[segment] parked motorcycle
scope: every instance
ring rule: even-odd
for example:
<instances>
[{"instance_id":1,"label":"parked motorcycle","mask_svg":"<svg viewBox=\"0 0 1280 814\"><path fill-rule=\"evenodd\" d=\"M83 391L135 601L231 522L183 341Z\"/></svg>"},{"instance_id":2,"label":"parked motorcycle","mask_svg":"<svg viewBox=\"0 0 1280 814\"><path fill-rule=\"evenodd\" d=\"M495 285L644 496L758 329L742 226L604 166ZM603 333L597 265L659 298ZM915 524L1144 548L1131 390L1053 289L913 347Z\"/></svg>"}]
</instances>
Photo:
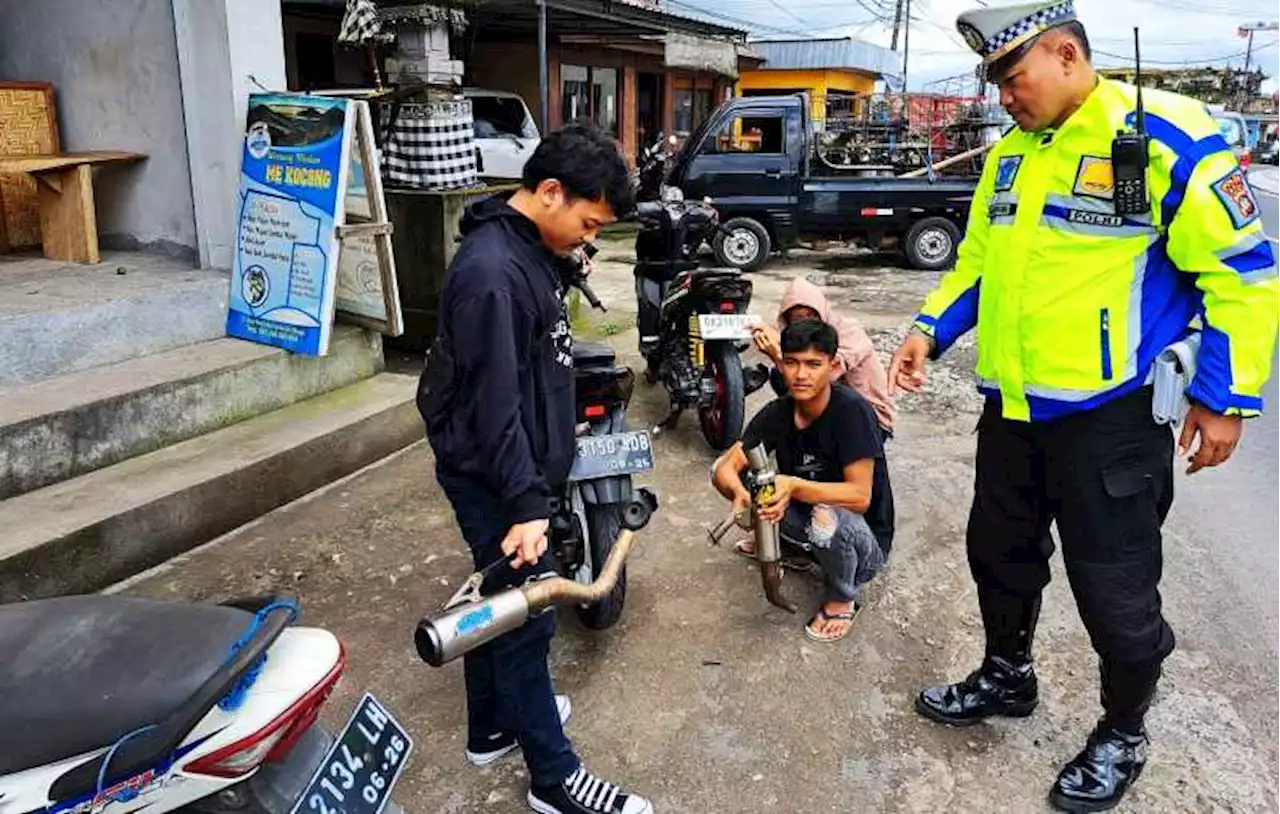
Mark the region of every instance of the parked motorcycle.
<instances>
[{"instance_id":1,"label":"parked motorcycle","mask_svg":"<svg viewBox=\"0 0 1280 814\"><path fill-rule=\"evenodd\" d=\"M277 597L237 601L221 605L174 603L116 596L72 596L0 606L0 648L7 664L0 681L0 811L53 813L71 812L222 814L290 814L294 811L354 814L403 813L389 797L413 747L411 737L378 700L366 693L344 729L336 738L315 721L345 669L344 649L336 637L322 629L290 626L299 608L292 599Z\"/></svg>"},{"instance_id":2,"label":"parked motorcycle","mask_svg":"<svg viewBox=\"0 0 1280 814\"><path fill-rule=\"evenodd\" d=\"M635 375L628 366L618 364L613 349L601 343L575 342L573 348L576 417L578 424L577 454L563 493L553 498L549 542L560 574L588 586L596 579L620 535L624 509L634 501L632 477L655 468L650 432L630 430L626 413L634 389ZM626 573L624 568L606 597L596 603L579 605L577 611L582 624L593 630L605 630L617 622L622 613L626 591ZM562 275L569 286L579 289L593 307L607 311L589 285L582 264L570 262ZM595 254L595 247L587 247L587 257Z\"/></svg>"},{"instance_id":3,"label":"parked motorcycle","mask_svg":"<svg viewBox=\"0 0 1280 814\"><path fill-rule=\"evenodd\" d=\"M660 130L654 142L642 150L638 163L638 178L637 201L653 201L661 198L668 171L671 156L677 141L676 136L665 137Z\"/></svg>"},{"instance_id":4,"label":"parked motorcycle","mask_svg":"<svg viewBox=\"0 0 1280 814\"><path fill-rule=\"evenodd\" d=\"M725 450L739 439L745 418L745 397L768 381L762 369L743 370L739 354L747 345L752 283L735 269L701 269L697 255L701 246L720 228L716 210L707 203L683 200L676 190L667 189L661 201L639 203L637 212L642 228L635 241L637 260L635 268L640 350L647 362L645 377L651 384L661 381L670 395L671 411L658 428L673 428L685 409L696 408L704 438L714 450Z\"/></svg>"}]
</instances>

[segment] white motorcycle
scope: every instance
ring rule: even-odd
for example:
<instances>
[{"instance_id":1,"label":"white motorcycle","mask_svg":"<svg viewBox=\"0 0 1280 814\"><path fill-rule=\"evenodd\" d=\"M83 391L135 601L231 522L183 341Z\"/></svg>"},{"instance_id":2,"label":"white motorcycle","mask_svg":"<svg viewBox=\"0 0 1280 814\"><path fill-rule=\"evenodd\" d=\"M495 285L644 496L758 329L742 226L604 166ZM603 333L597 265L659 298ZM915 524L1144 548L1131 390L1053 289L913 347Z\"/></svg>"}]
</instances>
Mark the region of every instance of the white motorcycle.
<instances>
[{"instance_id":1,"label":"white motorcycle","mask_svg":"<svg viewBox=\"0 0 1280 814\"><path fill-rule=\"evenodd\" d=\"M366 693L336 739L315 721L347 665L341 642L326 630L291 626L298 605L288 597L243 600L223 605L174 603L115 596L75 596L0 605L0 814L170 812L190 814L404 814L389 796L412 750L412 739L378 700Z\"/></svg>"}]
</instances>

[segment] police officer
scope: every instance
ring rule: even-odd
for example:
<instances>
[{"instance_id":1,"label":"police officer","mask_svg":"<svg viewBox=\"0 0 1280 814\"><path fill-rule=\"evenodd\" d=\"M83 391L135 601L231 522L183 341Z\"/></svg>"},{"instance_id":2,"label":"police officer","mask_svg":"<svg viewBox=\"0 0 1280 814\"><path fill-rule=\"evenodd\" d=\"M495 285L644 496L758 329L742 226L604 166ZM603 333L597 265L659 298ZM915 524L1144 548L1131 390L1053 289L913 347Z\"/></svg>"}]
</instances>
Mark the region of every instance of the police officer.
<instances>
[{"instance_id":1,"label":"police officer","mask_svg":"<svg viewBox=\"0 0 1280 814\"><path fill-rule=\"evenodd\" d=\"M1240 439L1243 418L1259 415L1277 332L1276 260L1260 226L1258 206L1233 155L1200 101L1147 90L1145 127L1151 138L1142 201L1121 203L1112 158L1112 139L1136 123L1136 88L1098 77L1090 63L1090 45L1070 0L964 12L956 24L1000 90L1000 102L1017 123L987 157L956 267L927 299L891 366L891 383L916 392L923 384L926 364L976 325L980 337L976 376L987 401L979 426L974 500L967 528L967 551L986 634L985 659L964 681L928 688L917 696L916 710L935 721L964 726L994 715L1029 716L1038 702L1031 647L1053 546L1048 528L1056 520L1070 585L1100 663L1102 717L1081 753L1062 770L1049 795L1054 806L1066 811L1097 811L1114 807L1144 767L1147 739L1142 722L1175 636L1160 613L1161 526L1173 498L1173 433L1152 419L1151 367L1160 350L1200 330L1197 372L1186 391L1191 404L1178 445L1192 472L1226 462Z\"/></svg>"}]
</instances>

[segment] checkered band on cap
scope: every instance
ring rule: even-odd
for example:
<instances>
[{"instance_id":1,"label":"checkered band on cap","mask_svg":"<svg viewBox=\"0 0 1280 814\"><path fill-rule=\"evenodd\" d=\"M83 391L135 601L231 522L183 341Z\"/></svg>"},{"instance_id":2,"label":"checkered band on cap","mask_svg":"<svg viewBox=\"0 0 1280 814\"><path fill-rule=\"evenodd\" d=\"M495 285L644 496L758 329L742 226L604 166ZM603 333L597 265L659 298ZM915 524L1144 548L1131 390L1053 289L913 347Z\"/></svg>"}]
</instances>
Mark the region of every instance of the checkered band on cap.
<instances>
[{"instance_id":1,"label":"checkered band on cap","mask_svg":"<svg viewBox=\"0 0 1280 814\"><path fill-rule=\"evenodd\" d=\"M1063 2L1041 9L1007 27L988 38L984 44L983 55L987 61L992 61L1028 39L1032 36L1055 26L1076 19L1074 0L1065 0Z\"/></svg>"}]
</instances>

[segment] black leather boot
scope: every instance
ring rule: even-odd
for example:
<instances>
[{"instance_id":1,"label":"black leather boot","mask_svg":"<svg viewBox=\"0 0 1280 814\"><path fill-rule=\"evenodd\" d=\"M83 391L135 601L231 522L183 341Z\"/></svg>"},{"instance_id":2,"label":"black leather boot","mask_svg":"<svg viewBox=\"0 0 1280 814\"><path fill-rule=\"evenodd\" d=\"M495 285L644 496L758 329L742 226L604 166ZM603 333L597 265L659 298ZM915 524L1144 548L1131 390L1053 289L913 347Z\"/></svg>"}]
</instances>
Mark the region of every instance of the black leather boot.
<instances>
[{"instance_id":1,"label":"black leather boot","mask_svg":"<svg viewBox=\"0 0 1280 814\"><path fill-rule=\"evenodd\" d=\"M992 716L1023 717L1030 715L1038 705L1038 686L1031 659L1031 645L1040 607L1040 599L1029 600L991 591L979 590L979 597L986 633L986 656L981 667L961 682L934 686L921 692L916 699L916 710L932 720L955 726L969 726Z\"/></svg>"},{"instance_id":2,"label":"black leather boot","mask_svg":"<svg viewBox=\"0 0 1280 814\"><path fill-rule=\"evenodd\" d=\"M1118 805L1129 788L1139 777L1145 765L1149 741L1143 727L1143 720L1153 698L1160 673L1159 663L1134 665L1103 662L1101 669L1103 706L1106 713L1089 738L1084 750L1061 771L1049 795L1050 802L1058 809L1070 812L1092 812L1109 810Z\"/></svg>"}]
</instances>

